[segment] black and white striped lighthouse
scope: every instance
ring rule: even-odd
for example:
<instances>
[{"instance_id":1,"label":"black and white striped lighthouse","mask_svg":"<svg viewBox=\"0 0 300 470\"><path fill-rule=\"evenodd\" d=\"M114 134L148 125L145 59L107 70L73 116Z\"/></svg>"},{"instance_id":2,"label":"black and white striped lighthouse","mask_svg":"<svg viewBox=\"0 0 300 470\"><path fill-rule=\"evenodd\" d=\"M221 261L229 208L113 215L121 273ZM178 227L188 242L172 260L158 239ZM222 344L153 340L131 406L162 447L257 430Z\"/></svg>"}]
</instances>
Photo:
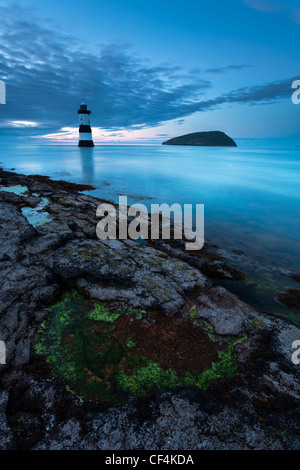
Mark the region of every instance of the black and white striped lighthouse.
<instances>
[{"instance_id":1,"label":"black and white striped lighthouse","mask_svg":"<svg viewBox=\"0 0 300 470\"><path fill-rule=\"evenodd\" d=\"M79 120L79 141L78 146L81 147L94 147L94 144L92 138L92 133L90 123L90 117L91 111L87 109L87 107L86 103L82 102L80 105L80 109L78 110Z\"/></svg>"}]
</instances>

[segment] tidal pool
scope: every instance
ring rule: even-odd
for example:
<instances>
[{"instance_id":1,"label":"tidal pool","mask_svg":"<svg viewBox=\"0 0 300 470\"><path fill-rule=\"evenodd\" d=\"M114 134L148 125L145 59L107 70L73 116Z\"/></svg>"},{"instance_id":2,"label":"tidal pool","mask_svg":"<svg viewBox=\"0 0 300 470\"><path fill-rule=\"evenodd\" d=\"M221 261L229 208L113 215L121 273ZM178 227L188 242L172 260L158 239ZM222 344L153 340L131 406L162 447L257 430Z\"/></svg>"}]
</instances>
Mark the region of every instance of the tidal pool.
<instances>
[{"instance_id":1,"label":"tidal pool","mask_svg":"<svg viewBox=\"0 0 300 470\"><path fill-rule=\"evenodd\" d=\"M58 302L49 307L49 318L43 324L35 350L37 354L44 355L49 363L53 373L64 380L67 388L83 398L92 398L115 404L122 402L129 396L144 396L150 392L182 386L195 385L205 390L213 379L226 376L233 376L237 374L237 362L233 345L243 340L242 337L226 339L216 336L208 323L194 318L195 310L191 309L190 315L182 319L164 315L156 311L148 311L122 304L105 305L91 300L83 293L72 290L63 294Z\"/></svg>"}]
</instances>

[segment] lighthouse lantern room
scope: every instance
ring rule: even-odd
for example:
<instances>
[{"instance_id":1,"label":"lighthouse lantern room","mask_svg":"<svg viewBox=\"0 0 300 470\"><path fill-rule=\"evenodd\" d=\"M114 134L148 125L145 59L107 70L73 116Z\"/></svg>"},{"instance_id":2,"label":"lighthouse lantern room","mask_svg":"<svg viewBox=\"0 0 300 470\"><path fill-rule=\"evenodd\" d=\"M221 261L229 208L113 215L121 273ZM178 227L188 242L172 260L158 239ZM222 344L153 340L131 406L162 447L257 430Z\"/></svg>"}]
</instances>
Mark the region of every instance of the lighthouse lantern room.
<instances>
[{"instance_id":1,"label":"lighthouse lantern room","mask_svg":"<svg viewBox=\"0 0 300 470\"><path fill-rule=\"evenodd\" d=\"M90 123L90 116L91 112L87 107L86 103L82 102L80 105L80 109L78 110L79 122L79 141L78 146L81 147L94 147L94 144L92 138L92 133Z\"/></svg>"}]
</instances>

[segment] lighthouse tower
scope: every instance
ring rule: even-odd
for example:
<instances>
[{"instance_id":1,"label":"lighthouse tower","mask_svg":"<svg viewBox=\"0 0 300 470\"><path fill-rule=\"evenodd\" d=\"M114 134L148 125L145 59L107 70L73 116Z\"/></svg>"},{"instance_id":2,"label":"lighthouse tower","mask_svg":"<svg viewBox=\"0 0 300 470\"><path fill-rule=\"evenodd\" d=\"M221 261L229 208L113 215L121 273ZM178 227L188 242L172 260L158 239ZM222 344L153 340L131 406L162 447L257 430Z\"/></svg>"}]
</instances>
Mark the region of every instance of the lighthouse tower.
<instances>
[{"instance_id":1,"label":"lighthouse tower","mask_svg":"<svg viewBox=\"0 0 300 470\"><path fill-rule=\"evenodd\" d=\"M92 133L90 125L90 117L91 111L87 109L87 107L86 103L82 102L80 105L80 109L78 110L79 122L79 141L78 146L81 147L94 147L94 144L92 138Z\"/></svg>"}]
</instances>

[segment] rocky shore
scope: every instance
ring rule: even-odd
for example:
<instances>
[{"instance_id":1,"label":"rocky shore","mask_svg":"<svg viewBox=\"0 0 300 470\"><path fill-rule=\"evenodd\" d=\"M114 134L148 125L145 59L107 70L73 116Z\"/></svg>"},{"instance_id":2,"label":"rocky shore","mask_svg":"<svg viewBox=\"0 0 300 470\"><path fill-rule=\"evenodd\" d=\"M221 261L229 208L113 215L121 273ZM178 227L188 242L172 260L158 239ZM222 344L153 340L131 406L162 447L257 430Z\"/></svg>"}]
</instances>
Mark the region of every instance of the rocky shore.
<instances>
[{"instance_id":1,"label":"rocky shore","mask_svg":"<svg viewBox=\"0 0 300 470\"><path fill-rule=\"evenodd\" d=\"M243 274L228 266L207 246L199 252L186 252L182 242L117 240L101 241L96 237L96 210L101 200L81 193L87 186L51 180L40 176L27 176L0 171L1 266L0 339L6 343L6 365L0 365L0 449L149 449L153 450L248 449L300 449L299 366L292 362L292 343L300 338L299 328L287 320L257 311L217 284L216 278L243 280ZM96 358L105 357L105 364L98 371Z\"/></svg>"}]
</instances>

